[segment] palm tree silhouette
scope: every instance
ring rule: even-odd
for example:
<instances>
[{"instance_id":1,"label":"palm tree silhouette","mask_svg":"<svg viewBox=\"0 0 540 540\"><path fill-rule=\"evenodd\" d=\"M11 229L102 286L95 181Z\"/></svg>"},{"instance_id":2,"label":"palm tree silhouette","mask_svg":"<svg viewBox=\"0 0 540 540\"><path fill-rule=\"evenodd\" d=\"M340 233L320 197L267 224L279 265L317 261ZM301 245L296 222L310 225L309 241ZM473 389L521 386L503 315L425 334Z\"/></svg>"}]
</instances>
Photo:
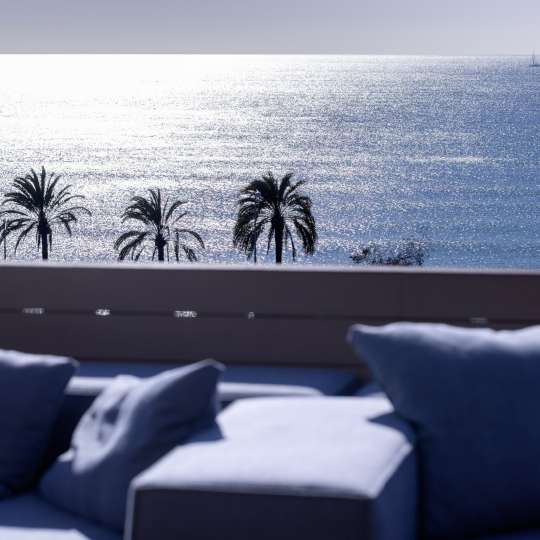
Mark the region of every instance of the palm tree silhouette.
<instances>
[{"instance_id":1,"label":"palm tree silhouette","mask_svg":"<svg viewBox=\"0 0 540 540\"><path fill-rule=\"evenodd\" d=\"M312 211L312 201L308 196L300 192L299 188L304 185L305 181L292 182L293 173L287 173L279 182L273 175L270 171L260 179L254 180L241 190L238 203L239 208L233 234L233 245L245 253L249 259L257 260L257 245L260 237L268 227L267 244L267 254L273 241L275 246L275 263L280 264L283 259L283 251L290 243L293 261L297 258L297 251L294 239L295 235L299 238L304 252L308 255L312 255L315 251L317 239L316 223Z\"/></svg>"},{"instance_id":2,"label":"palm tree silhouette","mask_svg":"<svg viewBox=\"0 0 540 540\"><path fill-rule=\"evenodd\" d=\"M114 247L119 253L119 260L123 260L129 257L137 262L148 244L153 245L152 260L155 260L156 253L159 261L169 260L169 244L173 244L175 258L178 262L182 252L190 263L198 260L196 248L206 249L204 243L200 235L192 230L184 228L177 228L176 224L187 215L187 211L182 213L181 208L187 201L177 200L171 203L168 198L163 201L160 189L154 190L150 189L148 198L136 196L131 199L131 203L125 210L122 216L122 223L133 220L139 222L145 226L144 230L131 230L122 234L115 242ZM184 238L195 241L195 248L182 238Z\"/></svg>"},{"instance_id":3,"label":"palm tree silhouette","mask_svg":"<svg viewBox=\"0 0 540 540\"><path fill-rule=\"evenodd\" d=\"M61 176L53 173L48 174L43 166L40 175L33 170L24 177L17 177L13 182L13 191L6 193L4 197L3 205L9 204L13 207L0 211L0 219L4 221L0 226L0 241L5 243L8 236L14 233L18 235L14 248L15 254L20 244L31 232L35 231L38 249L41 249L42 259L47 261L52 244L54 230L59 226L64 228L68 235L72 237L72 225L77 223L79 214L92 215L85 206L73 204L77 200L84 199L83 195L72 195L70 184L57 190L57 186Z\"/></svg>"}]
</instances>

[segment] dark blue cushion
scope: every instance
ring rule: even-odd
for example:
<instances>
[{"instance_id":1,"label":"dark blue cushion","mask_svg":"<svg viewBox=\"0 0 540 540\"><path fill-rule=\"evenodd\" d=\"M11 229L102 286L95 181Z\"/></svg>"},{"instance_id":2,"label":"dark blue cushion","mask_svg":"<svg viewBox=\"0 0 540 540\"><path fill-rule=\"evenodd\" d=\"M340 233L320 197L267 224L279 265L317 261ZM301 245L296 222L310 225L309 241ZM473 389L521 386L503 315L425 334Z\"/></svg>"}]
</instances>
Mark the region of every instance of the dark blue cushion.
<instances>
[{"instance_id":1,"label":"dark blue cushion","mask_svg":"<svg viewBox=\"0 0 540 540\"><path fill-rule=\"evenodd\" d=\"M71 449L60 457L45 475L41 483L41 491L47 500L65 509L86 517L117 530L123 530L127 492L131 480L170 450L196 431L214 422L217 407L215 395L217 383L223 366L210 360L172 370L144 380L129 376L118 376L94 402L85 414L74 432Z\"/></svg>"},{"instance_id":2,"label":"dark blue cushion","mask_svg":"<svg viewBox=\"0 0 540 540\"><path fill-rule=\"evenodd\" d=\"M540 408L540 327L516 331L494 331L487 329L465 329L436 324L397 323L378 328L360 325L351 328L350 339L355 348L366 361L392 401L396 411L416 427L418 434L423 528L427 536L433 538L480 536L499 531L530 528L540 525L540 424L537 419Z\"/></svg>"},{"instance_id":3,"label":"dark blue cushion","mask_svg":"<svg viewBox=\"0 0 540 540\"><path fill-rule=\"evenodd\" d=\"M44 457L54 423L64 396L64 389L74 372L76 364L69 359L50 356L31 355L12 351L0 351L0 498L12 495L25 489L34 481L36 473Z\"/></svg>"},{"instance_id":4,"label":"dark blue cushion","mask_svg":"<svg viewBox=\"0 0 540 540\"><path fill-rule=\"evenodd\" d=\"M46 502L36 492L31 492L0 501L0 539L5 540L122 540L121 535L92 523L71 513L60 510Z\"/></svg>"}]
</instances>

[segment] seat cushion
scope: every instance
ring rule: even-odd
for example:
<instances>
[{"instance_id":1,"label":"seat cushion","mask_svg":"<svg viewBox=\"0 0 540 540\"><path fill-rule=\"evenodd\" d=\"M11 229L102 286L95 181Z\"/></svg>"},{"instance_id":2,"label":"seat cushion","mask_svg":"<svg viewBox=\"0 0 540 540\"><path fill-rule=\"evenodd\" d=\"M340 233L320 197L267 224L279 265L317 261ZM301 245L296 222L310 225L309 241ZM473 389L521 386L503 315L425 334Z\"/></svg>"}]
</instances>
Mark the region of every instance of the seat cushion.
<instances>
[{"instance_id":1,"label":"seat cushion","mask_svg":"<svg viewBox=\"0 0 540 540\"><path fill-rule=\"evenodd\" d=\"M41 482L41 492L46 499L64 509L96 521L116 530L122 530L124 526L127 491L132 479L177 445L181 444L188 436L212 423L216 413L216 386L223 367L211 360L165 372L144 380L129 376L119 376L99 396L82 418L74 433L71 449L60 457L47 472Z\"/></svg>"},{"instance_id":2,"label":"seat cushion","mask_svg":"<svg viewBox=\"0 0 540 540\"><path fill-rule=\"evenodd\" d=\"M540 425L537 420L540 402L540 327L516 331L494 331L487 329L465 329L436 324L397 323L381 327L356 326L351 330L350 339L394 404L396 411L415 426L418 432L423 528L427 538L454 538L482 536L492 532L540 527Z\"/></svg>"},{"instance_id":3,"label":"seat cushion","mask_svg":"<svg viewBox=\"0 0 540 540\"><path fill-rule=\"evenodd\" d=\"M217 427L213 430L196 434L185 447L176 450L187 459L176 460L176 475L181 475L185 487L200 489L221 487L226 490L253 493L284 493L315 496L321 494L342 497L364 497L367 492L376 492L392 473L391 463L386 461L390 455L397 460L412 450L403 433L376 422L378 418L384 419L393 409L386 398L365 399L349 398L284 398L280 399L250 399L232 405L220 415ZM393 452L387 452L385 448L389 441L393 444ZM386 469L383 479L378 474L381 469ZM387 462L385 467L379 467L381 460ZM214 440L214 444L207 444L207 439ZM366 423L366 419L372 419L373 423Z\"/></svg>"},{"instance_id":4,"label":"seat cushion","mask_svg":"<svg viewBox=\"0 0 540 540\"><path fill-rule=\"evenodd\" d=\"M189 538L190 530L196 530L199 540L219 538L252 539L344 539L371 538L370 532L381 520L381 527L388 531L395 527L395 534L386 537L407 540L415 533L415 469L406 469L409 475L400 479L396 472L412 454L412 445L403 431L404 423L392 415L392 407L386 398L313 397L305 398L252 399L237 401L220 414L215 427L192 438L189 443L173 451L136 479L133 488L140 498L133 507L140 512L135 521L142 538L151 538L152 523L161 522L158 537L165 539ZM400 494L393 499L385 499L382 494L391 480Z\"/></svg>"},{"instance_id":5,"label":"seat cushion","mask_svg":"<svg viewBox=\"0 0 540 540\"><path fill-rule=\"evenodd\" d=\"M121 536L72 514L64 512L54 507L45 501L37 493L31 493L0 501L0 539L5 540L121 540Z\"/></svg>"},{"instance_id":6,"label":"seat cushion","mask_svg":"<svg viewBox=\"0 0 540 540\"><path fill-rule=\"evenodd\" d=\"M28 488L34 480L45 455L57 415L64 397L64 390L75 369L75 363L67 358L26 354L12 351L0 351L0 498L16 494Z\"/></svg>"}]
</instances>

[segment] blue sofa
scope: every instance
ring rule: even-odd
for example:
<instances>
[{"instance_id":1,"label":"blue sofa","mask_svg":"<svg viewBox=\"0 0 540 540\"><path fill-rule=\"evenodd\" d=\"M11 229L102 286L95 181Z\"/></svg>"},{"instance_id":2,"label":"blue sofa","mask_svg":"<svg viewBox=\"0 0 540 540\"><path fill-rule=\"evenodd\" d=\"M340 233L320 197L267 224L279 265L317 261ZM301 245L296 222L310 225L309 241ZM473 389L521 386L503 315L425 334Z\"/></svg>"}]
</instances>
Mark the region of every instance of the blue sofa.
<instances>
[{"instance_id":1,"label":"blue sofa","mask_svg":"<svg viewBox=\"0 0 540 540\"><path fill-rule=\"evenodd\" d=\"M353 374L337 370L323 370L242 366L230 369L218 389L218 397L224 409L236 401L252 401L247 398L300 398L350 394L357 389L359 381ZM120 540L118 534L55 507L44 500L37 489L18 496L0 500L0 540ZM80 418L97 396L116 374L127 373L142 377L151 376L169 367L165 365L109 364L86 362L81 365L77 376L73 377L66 390L65 398L56 423L43 467L43 471L69 446L71 435ZM158 539L160 533L154 529L143 534L135 525L136 512L132 511L128 513L124 538L139 538ZM191 531L192 538L199 533Z\"/></svg>"},{"instance_id":2,"label":"blue sofa","mask_svg":"<svg viewBox=\"0 0 540 540\"><path fill-rule=\"evenodd\" d=\"M308 371L288 372L247 372L236 373L244 380L235 380L234 372L218 389L224 407L214 426L193 436L187 443L175 449L135 479L130 490L124 540L230 539L285 540L413 540L418 538L418 509L421 498L418 492L417 471L418 458L412 427L395 414L388 398L374 386L364 386L352 395L337 395L351 392L355 378L331 372L324 377L326 387L320 387L316 371L311 379ZM0 540L121 540L119 535L54 507L44 501L37 490L0 502ZM48 462L65 449L76 421L107 382L110 367L103 371L90 365L71 381L50 448ZM540 532L526 531L509 535L489 537L489 540L539 540Z\"/></svg>"}]
</instances>

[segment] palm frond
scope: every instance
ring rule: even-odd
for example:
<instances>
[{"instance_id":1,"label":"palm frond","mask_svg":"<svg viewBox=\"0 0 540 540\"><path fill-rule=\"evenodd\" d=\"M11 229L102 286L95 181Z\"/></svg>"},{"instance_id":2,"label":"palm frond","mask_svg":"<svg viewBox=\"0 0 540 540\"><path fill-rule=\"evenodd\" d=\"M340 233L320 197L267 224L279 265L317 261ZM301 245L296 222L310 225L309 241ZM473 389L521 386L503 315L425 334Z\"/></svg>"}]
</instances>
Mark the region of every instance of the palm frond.
<instances>
[{"instance_id":1,"label":"palm frond","mask_svg":"<svg viewBox=\"0 0 540 540\"><path fill-rule=\"evenodd\" d=\"M114 245L115 249L119 251L119 260L122 261L126 259L126 257L130 256L132 260L136 260L137 250L143 247L142 245L149 233L146 231L130 231L123 234L117 240Z\"/></svg>"},{"instance_id":2,"label":"palm frond","mask_svg":"<svg viewBox=\"0 0 540 540\"><path fill-rule=\"evenodd\" d=\"M132 239L140 235L142 231L134 230L133 231L129 231L122 234L117 239L114 244L114 248L115 250L119 250L124 243L128 240Z\"/></svg>"},{"instance_id":3,"label":"palm frond","mask_svg":"<svg viewBox=\"0 0 540 540\"><path fill-rule=\"evenodd\" d=\"M181 244L181 248L183 251L186 257L189 262L197 262L198 258L196 254L195 250L188 245L186 244Z\"/></svg>"},{"instance_id":4,"label":"palm frond","mask_svg":"<svg viewBox=\"0 0 540 540\"><path fill-rule=\"evenodd\" d=\"M14 254L16 254L19 246L20 244L27 236L36 226L36 225L35 221L34 223L30 223L18 236L17 240L14 247Z\"/></svg>"},{"instance_id":5,"label":"palm frond","mask_svg":"<svg viewBox=\"0 0 540 540\"><path fill-rule=\"evenodd\" d=\"M165 215L165 221L168 222L172 217L175 212L182 206L187 203L187 201L179 200L175 200ZM176 222L177 221L186 215L186 212L184 212L179 215L176 219Z\"/></svg>"},{"instance_id":6,"label":"palm frond","mask_svg":"<svg viewBox=\"0 0 540 540\"><path fill-rule=\"evenodd\" d=\"M291 250L292 260L295 261L297 256L297 252L293 234L291 232L290 228L287 224L285 227L285 240L288 246L288 242L290 241L291 245Z\"/></svg>"},{"instance_id":7,"label":"palm frond","mask_svg":"<svg viewBox=\"0 0 540 540\"><path fill-rule=\"evenodd\" d=\"M198 244L202 249L205 249L205 245L203 240L201 236L196 232L192 230L183 228L181 229L175 229L176 234L179 234L180 236L185 235L192 237Z\"/></svg>"},{"instance_id":8,"label":"palm frond","mask_svg":"<svg viewBox=\"0 0 540 540\"><path fill-rule=\"evenodd\" d=\"M57 184L61 177L60 175L56 175L52 172L49 177L49 180L45 188L44 193L44 206L48 206L51 204L52 200L55 196L55 188ZM69 188L72 186L66 186Z\"/></svg>"}]
</instances>

